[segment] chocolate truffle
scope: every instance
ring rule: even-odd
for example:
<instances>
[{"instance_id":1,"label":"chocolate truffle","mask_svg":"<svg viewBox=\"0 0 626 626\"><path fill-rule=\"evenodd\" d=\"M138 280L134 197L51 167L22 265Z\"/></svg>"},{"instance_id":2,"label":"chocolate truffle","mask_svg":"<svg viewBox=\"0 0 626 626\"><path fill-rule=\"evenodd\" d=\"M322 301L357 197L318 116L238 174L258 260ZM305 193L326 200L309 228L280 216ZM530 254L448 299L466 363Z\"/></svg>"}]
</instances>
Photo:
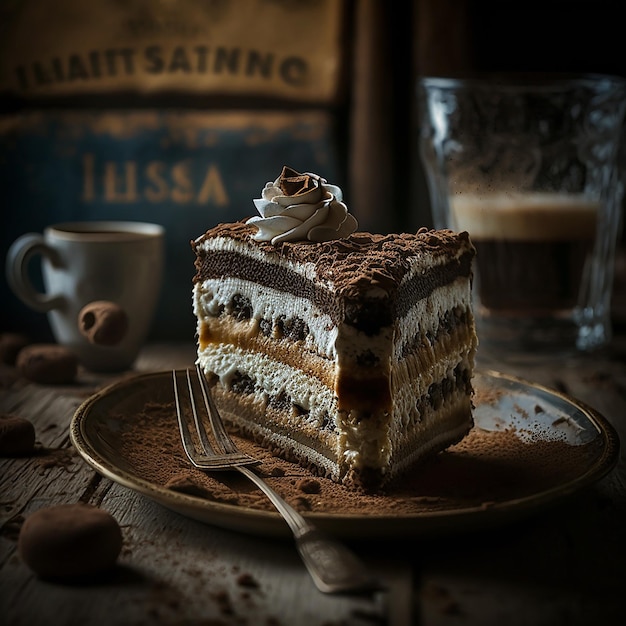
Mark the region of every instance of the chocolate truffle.
<instances>
[{"instance_id":1,"label":"chocolate truffle","mask_svg":"<svg viewBox=\"0 0 626 626\"><path fill-rule=\"evenodd\" d=\"M17 358L16 365L21 375L34 382L45 384L65 384L73 382L76 376L78 367L78 358L71 350L56 344L31 344L20 351Z\"/></svg>"},{"instance_id":2,"label":"chocolate truffle","mask_svg":"<svg viewBox=\"0 0 626 626\"><path fill-rule=\"evenodd\" d=\"M125 336L128 329L128 317L125 311L118 305L109 301L94 301L83 307L79 314L78 321L80 332L93 344L105 346L113 346L119 344Z\"/></svg>"},{"instance_id":3,"label":"chocolate truffle","mask_svg":"<svg viewBox=\"0 0 626 626\"><path fill-rule=\"evenodd\" d=\"M0 455L7 457L21 456L32 452L35 444L35 430L32 422L24 418L8 414L0 414Z\"/></svg>"},{"instance_id":4,"label":"chocolate truffle","mask_svg":"<svg viewBox=\"0 0 626 626\"><path fill-rule=\"evenodd\" d=\"M76 580L95 576L106 572L114 566L122 548L122 535L118 523L108 512L90 505L78 503L43 508L30 515L23 524L18 539L18 551L22 560L41 578L53 580Z\"/></svg>"},{"instance_id":5,"label":"chocolate truffle","mask_svg":"<svg viewBox=\"0 0 626 626\"><path fill-rule=\"evenodd\" d=\"M30 341L27 336L17 333L0 333L0 363L4 363L5 365L14 366L16 361L17 356L21 349L28 345Z\"/></svg>"}]
</instances>

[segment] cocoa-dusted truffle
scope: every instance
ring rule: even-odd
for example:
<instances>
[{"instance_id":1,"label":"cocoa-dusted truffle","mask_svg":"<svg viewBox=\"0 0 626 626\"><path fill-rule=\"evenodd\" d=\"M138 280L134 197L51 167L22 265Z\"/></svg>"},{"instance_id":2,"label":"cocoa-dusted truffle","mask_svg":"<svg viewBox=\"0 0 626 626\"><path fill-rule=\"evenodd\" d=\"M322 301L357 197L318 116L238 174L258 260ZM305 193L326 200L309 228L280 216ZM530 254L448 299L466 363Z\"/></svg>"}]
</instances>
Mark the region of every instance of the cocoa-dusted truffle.
<instances>
[{"instance_id":1,"label":"cocoa-dusted truffle","mask_svg":"<svg viewBox=\"0 0 626 626\"><path fill-rule=\"evenodd\" d=\"M104 573L114 566L122 548L122 535L118 522L107 512L92 505L80 504L59 505L38 510L27 518L21 529L18 541L18 552L23 561L40 577L52 580L75 580Z\"/></svg>"},{"instance_id":2,"label":"cocoa-dusted truffle","mask_svg":"<svg viewBox=\"0 0 626 626\"><path fill-rule=\"evenodd\" d=\"M20 351L17 358L16 365L21 375L34 382L45 384L65 384L73 382L76 376L78 368L78 359L75 353L63 346L55 344L31 344Z\"/></svg>"},{"instance_id":3,"label":"cocoa-dusted truffle","mask_svg":"<svg viewBox=\"0 0 626 626\"><path fill-rule=\"evenodd\" d=\"M11 457L25 455L33 451L35 443L35 430L32 422L24 418L8 414L0 414L0 456Z\"/></svg>"},{"instance_id":4,"label":"cocoa-dusted truffle","mask_svg":"<svg viewBox=\"0 0 626 626\"><path fill-rule=\"evenodd\" d=\"M17 333L0 333L0 363L11 366L15 365L17 356L21 349L28 345L30 342L29 338L24 335Z\"/></svg>"},{"instance_id":5,"label":"cocoa-dusted truffle","mask_svg":"<svg viewBox=\"0 0 626 626\"><path fill-rule=\"evenodd\" d=\"M105 346L113 346L119 344L127 333L128 327L128 317L126 313L118 304L108 301L94 301L82 308L79 314L78 321L80 332L93 344Z\"/></svg>"}]
</instances>

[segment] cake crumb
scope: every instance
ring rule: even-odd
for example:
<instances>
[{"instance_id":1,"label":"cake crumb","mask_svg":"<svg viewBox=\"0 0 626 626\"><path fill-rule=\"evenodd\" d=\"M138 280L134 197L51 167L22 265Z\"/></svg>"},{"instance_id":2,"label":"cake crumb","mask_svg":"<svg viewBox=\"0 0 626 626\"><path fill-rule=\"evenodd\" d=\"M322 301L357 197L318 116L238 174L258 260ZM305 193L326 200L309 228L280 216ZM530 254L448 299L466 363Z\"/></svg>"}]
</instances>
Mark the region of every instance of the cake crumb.
<instances>
[{"instance_id":1,"label":"cake crumb","mask_svg":"<svg viewBox=\"0 0 626 626\"><path fill-rule=\"evenodd\" d=\"M231 601L230 597L226 591L220 591L211 595L216 602L222 615L234 615L235 612Z\"/></svg>"},{"instance_id":2,"label":"cake crumb","mask_svg":"<svg viewBox=\"0 0 626 626\"><path fill-rule=\"evenodd\" d=\"M514 407L515 409L522 418L527 419L528 419L529 416L526 410L520 405L516 403L515 402Z\"/></svg>"},{"instance_id":3,"label":"cake crumb","mask_svg":"<svg viewBox=\"0 0 626 626\"><path fill-rule=\"evenodd\" d=\"M309 499L303 496L296 496L293 501L296 508L308 511L312 509Z\"/></svg>"},{"instance_id":4,"label":"cake crumb","mask_svg":"<svg viewBox=\"0 0 626 626\"><path fill-rule=\"evenodd\" d=\"M569 420L565 417L564 416L560 416L552 422L552 425L555 426L566 423L568 423Z\"/></svg>"},{"instance_id":5,"label":"cake crumb","mask_svg":"<svg viewBox=\"0 0 626 626\"><path fill-rule=\"evenodd\" d=\"M249 573L244 572L238 576L237 580L237 584L243 587L252 588L257 588L260 586L257 580Z\"/></svg>"},{"instance_id":6,"label":"cake crumb","mask_svg":"<svg viewBox=\"0 0 626 626\"><path fill-rule=\"evenodd\" d=\"M164 484L165 488L175 491L191 495L202 496L210 496L210 492L202 485L195 481L193 475L185 473L175 475Z\"/></svg>"},{"instance_id":7,"label":"cake crumb","mask_svg":"<svg viewBox=\"0 0 626 626\"><path fill-rule=\"evenodd\" d=\"M321 492L321 487L319 481L315 479L307 478L302 478L296 482L296 488L305 493L310 494L317 494Z\"/></svg>"},{"instance_id":8,"label":"cake crumb","mask_svg":"<svg viewBox=\"0 0 626 626\"><path fill-rule=\"evenodd\" d=\"M45 470L55 468L59 468L69 472L74 463L77 453L74 448L59 448L57 449L43 448L36 449L37 457L37 462L41 470Z\"/></svg>"}]
</instances>

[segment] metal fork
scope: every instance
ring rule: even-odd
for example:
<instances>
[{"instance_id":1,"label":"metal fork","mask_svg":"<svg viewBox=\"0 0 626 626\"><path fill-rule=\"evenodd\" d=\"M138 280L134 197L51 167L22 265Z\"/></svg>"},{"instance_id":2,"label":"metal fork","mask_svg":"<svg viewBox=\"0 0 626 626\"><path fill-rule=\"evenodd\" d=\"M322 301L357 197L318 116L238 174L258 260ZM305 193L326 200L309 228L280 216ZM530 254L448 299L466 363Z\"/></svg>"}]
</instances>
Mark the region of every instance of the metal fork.
<instances>
[{"instance_id":1,"label":"metal fork","mask_svg":"<svg viewBox=\"0 0 626 626\"><path fill-rule=\"evenodd\" d=\"M346 546L327 536L288 504L256 473L247 467L260 462L252 457L241 453L229 436L214 402L207 381L201 369L197 364L196 372L200 385L205 411L208 416L218 450L211 444L202 420L189 369L184 370L193 419L201 450L197 451L185 414L177 369L173 371L175 403L183 447L189 459L194 466L204 471L235 469L252 481L268 498L290 527L299 553L317 588L323 593L360 593L382 589L380 583L368 573L364 564Z\"/></svg>"}]
</instances>

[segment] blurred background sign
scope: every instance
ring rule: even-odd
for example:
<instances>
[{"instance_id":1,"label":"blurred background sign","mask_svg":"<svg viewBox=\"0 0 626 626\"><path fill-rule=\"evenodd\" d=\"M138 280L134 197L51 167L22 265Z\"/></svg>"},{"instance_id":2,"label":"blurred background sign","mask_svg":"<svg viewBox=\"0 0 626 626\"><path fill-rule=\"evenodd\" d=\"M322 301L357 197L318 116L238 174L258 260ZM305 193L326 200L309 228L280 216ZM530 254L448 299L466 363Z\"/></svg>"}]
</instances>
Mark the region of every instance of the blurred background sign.
<instances>
[{"instance_id":1,"label":"blurred background sign","mask_svg":"<svg viewBox=\"0 0 626 626\"><path fill-rule=\"evenodd\" d=\"M168 91L205 97L210 94L256 96L305 102L329 103L337 97L342 58L341 54L344 2L333 0L270 1L266 0L128 0L94 0L87 2L72 0L24 0L20 2L3 2L2 24L0 28L0 91L29 99L45 96L67 96L126 93L149 95Z\"/></svg>"},{"instance_id":2,"label":"blurred background sign","mask_svg":"<svg viewBox=\"0 0 626 626\"><path fill-rule=\"evenodd\" d=\"M314 171L339 184L345 184L337 121L345 101L346 4L335 0L274 1L262 0L161 1L73 0L26 0L0 3L0 185L2 201L0 331L21 331L48 338L46 316L29 311L9 290L4 277L5 254L10 243L23 232L40 231L49 223L76 220L139 220L159 223L166 228L166 267L164 287L151 337L161 339L192 339L195 329L191 306L191 281L194 271L190 241L218 222L239 220L256 212L252 200L285 166Z\"/></svg>"}]
</instances>

